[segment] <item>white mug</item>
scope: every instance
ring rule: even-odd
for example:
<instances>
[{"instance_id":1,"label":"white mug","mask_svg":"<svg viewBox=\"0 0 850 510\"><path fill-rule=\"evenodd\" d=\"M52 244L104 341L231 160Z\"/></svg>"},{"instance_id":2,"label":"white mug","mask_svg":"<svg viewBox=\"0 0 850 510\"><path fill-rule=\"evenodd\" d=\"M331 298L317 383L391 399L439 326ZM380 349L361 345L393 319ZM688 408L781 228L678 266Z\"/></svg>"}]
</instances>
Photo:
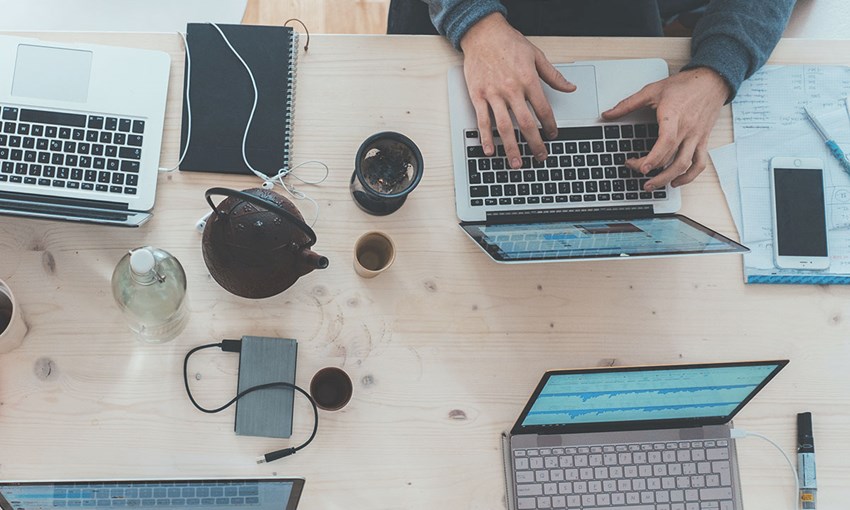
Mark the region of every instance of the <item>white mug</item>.
<instances>
[{"instance_id":1,"label":"white mug","mask_svg":"<svg viewBox=\"0 0 850 510\"><path fill-rule=\"evenodd\" d=\"M0 280L0 354L9 352L15 349L21 345L28 330L23 318L19 304L17 303L11 290L6 283Z\"/></svg>"},{"instance_id":2,"label":"white mug","mask_svg":"<svg viewBox=\"0 0 850 510\"><path fill-rule=\"evenodd\" d=\"M375 231L370 231L359 237L355 244L354 255L354 268L358 275L365 278L373 278L391 266L395 258L395 246L391 238L387 235L381 232Z\"/></svg>"}]
</instances>

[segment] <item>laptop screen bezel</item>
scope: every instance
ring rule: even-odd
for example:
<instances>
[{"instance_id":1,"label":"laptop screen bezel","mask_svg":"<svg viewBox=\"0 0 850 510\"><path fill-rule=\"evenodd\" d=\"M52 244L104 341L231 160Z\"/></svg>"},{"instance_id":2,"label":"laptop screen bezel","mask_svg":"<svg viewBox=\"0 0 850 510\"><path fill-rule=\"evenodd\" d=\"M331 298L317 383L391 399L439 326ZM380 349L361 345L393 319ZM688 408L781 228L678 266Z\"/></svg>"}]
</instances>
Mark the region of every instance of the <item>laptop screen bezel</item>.
<instances>
[{"instance_id":1,"label":"laptop screen bezel","mask_svg":"<svg viewBox=\"0 0 850 510\"><path fill-rule=\"evenodd\" d=\"M498 249L493 249L493 245L486 243L483 235L478 227L500 224L521 225L562 222L581 223L594 220L593 218L587 217L581 219L573 218L560 218L555 215L545 220L539 219L535 221L522 220L493 222L488 221L460 222L460 227L478 244L480 248L497 262L510 263L562 261L615 259L628 258L644 258L712 254L745 253L751 251L747 247L683 215L671 213L648 216L650 218L674 218L715 239L724 243L729 248L722 251L670 251L641 254L630 254L626 257L607 254L568 256L556 256L545 258L505 258ZM595 221L631 221L639 218L624 216L599 218ZM645 216L639 219L648 218Z\"/></svg>"},{"instance_id":2,"label":"laptop screen bezel","mask_svg":"<svg viewBox=\"0 0 850 510\"><path fill-rule=\"evenodd\" d=\"M728 423L778 372L788 364L789 360L769 360L737 362L672 365L613 367L598 367L583 369L551 370L544 374L513 427L511 434L548 434L602 432L698 427ZM549 380L552 376L579 374L669 370L757 366L776 365L775 369L730 413L722 416L652 420L583 423L579 424L522 425L531 409Z\"/></svg>"},{"instance_id":3,"label":"laptop screen bezel","mask_svg":"<svg viewBox=\"0 0 850 510\"><path fill-rule=\"evenodd\" d=\"M92 483L108 485L132 484L181 483L197 483L202 482L206 483L233 482L256 483L292 483L292 490L286 507L282 507L281 510L296 510L300 500L305 482L304 478L285 477L281 478L275 477L254 477L252 478L209 478L165 479L116 479L104 480L100 479L82 480L23 481L0 481L0 486L16 486L20 487L70 484L81 483ZM0 493L0 500L4 500L2 493ZM183 508L192 508L187 505ZM5 510L1 505L0 510Z\"/></svg>"}]
</instances>

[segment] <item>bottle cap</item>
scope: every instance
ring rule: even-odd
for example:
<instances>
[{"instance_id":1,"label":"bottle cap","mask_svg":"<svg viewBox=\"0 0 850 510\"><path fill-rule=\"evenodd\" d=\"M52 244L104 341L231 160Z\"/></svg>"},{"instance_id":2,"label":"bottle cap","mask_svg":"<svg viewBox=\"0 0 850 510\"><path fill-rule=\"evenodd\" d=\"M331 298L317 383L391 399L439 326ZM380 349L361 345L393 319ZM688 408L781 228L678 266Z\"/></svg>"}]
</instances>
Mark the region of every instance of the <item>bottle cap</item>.
<instances>
[{"instance_id":1,"label":"bottle cap","mask_svg":"<svg viewBox=\"0 0 850 510\"><path fill-rule=\"evenodd\" d=\"M153 253L147 248L141 248L131 252L130 261L130 267L132 272L138 275L145 275L151 272L155 267L155 258Z\"/></svg>"}]
</instances>

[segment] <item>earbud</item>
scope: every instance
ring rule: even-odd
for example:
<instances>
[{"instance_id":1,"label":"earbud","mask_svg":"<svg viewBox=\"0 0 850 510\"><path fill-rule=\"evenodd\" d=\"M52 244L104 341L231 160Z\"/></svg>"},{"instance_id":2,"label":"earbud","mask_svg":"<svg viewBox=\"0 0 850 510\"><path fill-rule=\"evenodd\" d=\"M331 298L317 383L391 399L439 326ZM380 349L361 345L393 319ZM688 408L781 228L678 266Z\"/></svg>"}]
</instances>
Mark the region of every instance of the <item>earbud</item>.
<instances>
[{"instance_id":1,"label":"earbud","mask_svg":"<svg viewBox=\"0 0 850 510\"><path fill-rule=\"evenodd\" d=\"M267 181L264 181L261 187L266 190L271 190L274 188L275 184L274 182L270 180L265 180Z\"/></svg>"},{"instance_id":2,"label":"earbud","mask_svg":"<svg viewBox=\"0 0 850 510\"><path fill-rule=\"evenodd\" d=\"M213 212L209 212L206 214L196 222L195 228L199 233L203 233L204 230L207 222L212 213Z\"/></svg>"}]
</instances>

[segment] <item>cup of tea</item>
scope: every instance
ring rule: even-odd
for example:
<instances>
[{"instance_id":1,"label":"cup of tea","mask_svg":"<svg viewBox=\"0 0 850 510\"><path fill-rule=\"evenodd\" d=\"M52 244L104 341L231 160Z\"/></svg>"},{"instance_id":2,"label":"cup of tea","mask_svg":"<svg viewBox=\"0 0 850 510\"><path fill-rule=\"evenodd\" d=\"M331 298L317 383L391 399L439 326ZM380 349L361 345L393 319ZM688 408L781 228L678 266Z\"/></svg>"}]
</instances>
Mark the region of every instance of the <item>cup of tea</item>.
<instances>
[{"instance_id":1,"label":"cup of tea","mask_svg":"<svg viewBox=\"0 0 850 510\"><path fill-rule=\"evenodd\" d=\"M355 157L355 168L350 181L350 191L357 205L367 213L375 215L386 215L396 211L403 205L408 196L419 183L422 177L424 166L422 155L415 143L407 137L397 132L380 132L369 137L361 145Z\"/></svg>"},{"instance_id":2,"label":"cup of tea","mask_svg":"<svg viewBox=\"0 0 850 510\"><path fill-rule=\"evenodd\" d=\"M354 268L358 275L365 278L373 278L390 267L394 261L395 257L395 246L392 240L387 234L376 231L370 231L360 236L355 244L354 251Z\"/></svg>"},{"instance_id":3,"label":"cup of tea","mask_svg":"<svg viewBox=\"0 0 850 510\"><path fill-rule=\"evenodd\" d=\"M339 368L335 367L327 367L318 371L313 377L310 384L310 393L319 408L328 411L335 411L341 409L350 401L353 391L352 381L346 372Z\"/></svg>"},{"instance_id":4,"label":"cup of tea","mask_svg":"<svg viewBox=\"0 0 850 510\"><path fill-rule=\"evenodd\" d=\"M0 354L9 352L15 349L21 345L28 330L23 318L20 307L8 285L0 279Z\"/></svg>"}]
</instances>

